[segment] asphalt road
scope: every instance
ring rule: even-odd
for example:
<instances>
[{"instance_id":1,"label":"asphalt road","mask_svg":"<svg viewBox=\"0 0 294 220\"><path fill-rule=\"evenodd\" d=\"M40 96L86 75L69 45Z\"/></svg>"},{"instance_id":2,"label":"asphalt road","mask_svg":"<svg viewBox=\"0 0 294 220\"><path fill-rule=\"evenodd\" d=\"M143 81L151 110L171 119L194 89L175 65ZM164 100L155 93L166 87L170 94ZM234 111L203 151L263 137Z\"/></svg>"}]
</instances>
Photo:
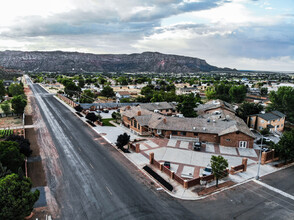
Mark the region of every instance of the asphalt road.
<instances>
[{"instance_id":1,"label":"asphalt road","mask_svg":"<svg viewBox=\"0 0 294 220\"><path fill-rule=\"evenodd\" d=\"M294 219L294 201L280 194L266 188L252 181L198 201L183 201L172 198L163 192L159 192L141 172L103 139L74 115L58 101L39 86L33 84L31 86L43 119L53 140L54 145L42 146L47 153L46 164L47 170L48 184L52 197L50 201L56 202L57 210L57 219L133 219ZM262 178L264 182L287 192L293 195L293 167L267 176Z\"/></svg>"},{"instance_id":2,"label":"asphalt road","mask_svg":"<svg viewBox=\"0 0 294 220\"><path fill-rule=\"evenodd\" d=\"M121 163L114 158L118 152L107 144L102 138L80 120L57 100L38 85L30 84L31 88L37 101L42 116L52 137L57 153L52 151L52 157L57 157L58 161L57 168L47 170L48 183L51 193L59 208L57 219L140 219L193 219L194 215L183 207L180 203L170 198L166 195L160 196L156 192L140 182L136 177L127 170L126 163L120 159ZM47 157L47 162L51 159ZM136 170L133 166L132 169Z\"/></svg>"}]
</instances>

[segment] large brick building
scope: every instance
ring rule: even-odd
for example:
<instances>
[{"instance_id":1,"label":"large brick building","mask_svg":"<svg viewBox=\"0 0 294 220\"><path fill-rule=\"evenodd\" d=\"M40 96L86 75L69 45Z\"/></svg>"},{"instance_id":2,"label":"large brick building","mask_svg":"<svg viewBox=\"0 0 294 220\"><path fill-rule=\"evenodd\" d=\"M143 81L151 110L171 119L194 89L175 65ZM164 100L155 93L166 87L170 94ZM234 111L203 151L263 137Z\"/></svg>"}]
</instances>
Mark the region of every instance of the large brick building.
<instances>
[{"instance_id":1,"label":"large brick building","mask_svg":"<svg viewBox=\"0 0 294 220\"><path fill-rule=\"evenodd\" d=\"M274 131L278 131L281 132L284 130L285 120L285 115L282 113L278 111L274 111L267 113L263 114L259 114L251 115L247 118L247 123L249 127L260 131L267 128L268 129L272 132Z\"/></svg>"},{"instance_id":2,"label":"large brick building","mask_svg":"<svg viewBox=\"0 0 294 220\"><path fill-rule=\"evenodd\" d=\"M122 121L123 124L139 135L151 135L168 138L175 137L183 137L207 142L218 143L224 146L248 148L252 148L255 137L243 120L234 115L231 111L227 111L226 109L218 108L214 111L206 113L196 118L185 118L171 117L145 109L140 106L134 107L126 107L121 109Z\"/></svg>"}]
</instances>

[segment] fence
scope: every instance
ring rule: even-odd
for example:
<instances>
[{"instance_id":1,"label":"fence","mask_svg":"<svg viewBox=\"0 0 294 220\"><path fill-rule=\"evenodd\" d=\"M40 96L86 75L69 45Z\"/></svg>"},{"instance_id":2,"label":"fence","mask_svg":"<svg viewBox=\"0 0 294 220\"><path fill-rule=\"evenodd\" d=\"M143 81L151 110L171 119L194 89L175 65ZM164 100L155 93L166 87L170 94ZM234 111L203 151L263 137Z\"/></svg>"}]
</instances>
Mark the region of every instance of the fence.
<instances>
[{"instance_id":1,"label":"fence","mask_svg":"<svg viewBox=\"0 0 294 220\"><path fill-rule=\"evenodd\" d=\"M58 98L59 98L69 105L74 108L75 107L78 105L73 101L66 97L60 94L57 94Z\"/></svg>"},{"instance_id":2,"label":"fence","mask_svg":"<svg viewBox=\"0 0 294 220\"><path fill-rule=\"evenodd\" d=\"M198 177L190 180L186 180L182 178L172 171L164 166L154 159L154 153L150 153L149 156L149 162L161 171L169 176L169 177L177 182L182 185L185 189L192 187L201 183L201 181L206 182L208 182L214 180L214 176L213 174L208 176ZM228 174L228 170L226 170L227 175Z\"/></svg>"},{"instance_id":3,"label":"fence","mask_svg":"<svg viewBox=\"0 0 294 220\"><path fill-rule=\"evenodd\" d=\"M231 167L230 174L235 174L239 172L243 172L247 170L247 161L248 159L246 158L242 158L242 163L241 165L233 166Z\"/></svg>"},{"instance_id":4,"label":"fence","mask_svg":"<svg viewBox=\"0 0 294 220\"><path fill-rule=\"evenodd\" d=\"M261 161L262 166L264 164L269 163L273 161L278 160L278 157L275 157L275 153L274 149L268 152L262 152Z\"/></svg>"},{"instance_id":5,"label":"fence","mask_svg":"<svg viewBox=\"0 0 294 220\"><path fill-rule=\"evenodd\" d=\"M154 153L150 153L149 156L149 163L153 165L161 171L169 176L169 177L177 182L182 185L186 189L194 186L199 185L204 182L205 183L212 181L216 178L215 177L213 174L206 176L199 177L189 180L184 179L182 178L172 171L164 166L154 159ZM223 170L223 174L222 178L227 176L230 174L235 174L236 172L245 171L246 171L247 167L247 158L243 158L242 160L242 164L234 167L231 167L231 170L227 169L224 172Z\"/></svg>"}]
</instances>

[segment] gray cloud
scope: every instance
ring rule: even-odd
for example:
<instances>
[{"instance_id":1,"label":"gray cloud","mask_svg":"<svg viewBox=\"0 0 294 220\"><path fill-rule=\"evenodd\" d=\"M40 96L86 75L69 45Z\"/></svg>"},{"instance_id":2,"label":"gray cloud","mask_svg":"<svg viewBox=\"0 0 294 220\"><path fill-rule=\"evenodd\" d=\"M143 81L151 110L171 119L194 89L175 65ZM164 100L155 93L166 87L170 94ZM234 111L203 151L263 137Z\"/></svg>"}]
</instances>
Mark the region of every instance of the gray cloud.
<instances>
[{"instance_id":1,"label":"gray cloud","mask_svg":"<svg viewBox=\"0 0 294 220\"><path fill-rule=\"evenodd\" d=\"M34 16L21 18L19 22L13 26L10 27L8 31L2 31L1 36L10 37L17 37L26 36L31 37L40 36L63 35L75 35L96 34L100 35L107 34L118 34L131 33L138 34L139 36L151 33L155 27L160 27L160 23L161 19L187 12L203 10L219 6L224 1L220 0L214 0L195 2L185 2L178 0L163 0L157 1L139 1L123 4L124 2L115 2L116 8L112 7L112 5L108 5L90 9L77 9L64 13L44 18L40 16ZM138 12L131 12L136 7L142 7Z\"/></svg>"}]
</instances>

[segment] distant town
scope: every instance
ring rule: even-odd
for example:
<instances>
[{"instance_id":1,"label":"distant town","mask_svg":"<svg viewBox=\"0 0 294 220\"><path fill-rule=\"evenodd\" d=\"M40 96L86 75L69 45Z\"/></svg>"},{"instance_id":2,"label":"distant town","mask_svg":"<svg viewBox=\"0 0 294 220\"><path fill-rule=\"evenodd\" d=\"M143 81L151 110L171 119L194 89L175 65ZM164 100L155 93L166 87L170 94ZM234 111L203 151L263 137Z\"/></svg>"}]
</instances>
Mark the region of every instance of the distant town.
<instances>
[{"instance_id":1,"label":"distant town","mask_svg":"<svg viewBox=\"0 0 294 220\"><path fill-rule=\"evenodd\" d=\"M157 206L161 207L162 201L170 197L178 199L169 201L170 206L181 205L182 209L171 209L162 215L167 218L172 214L188 219L195 218L194 207L209 211L212 206L225 209L224 199L233 197L237 200L250 200L254 204L265 199L289 202L285 206L280 205L275 208L281 211L292 209L293 200L292 189L293 181L288 181L293 171L294 147L294 76L290 73L283 73L248 71L221 71L186 73L157 73L153 72L127 73L108 72L100 73L63 73L14 70L1 67L3 73L0 83L1 100L0 109L1 138L0 147L0 189L7 201L3 206L0 216L14 216L14 210L19 209L18 218L35 219L61 219L65 218L82 219L82 213L74 209L72 205L83 206L90 201L97 205L115 200L115 206L106 208L106 214L102 214L99 218L103 219L119 207L129 207L129 204L120 205L117 195L136 201L139 194L143 197L139 202L154 201L154 205L150 212ZM12 187L16 188L24 184L26 188L21 188L26 198L12 190L4 190ZM93 206L88 206L85 211L95 216L97 209ZM13 205L21 199L25 199L22 206ZM207 213L199 210L201 218L207 218ZM217 213L213 212L208 215L213 219ZM255 209L256 216L263 216ZM100 201L101 195L106 201ZM244 208L251 205L244 204Z\"/></svg>"}]
</instances>

